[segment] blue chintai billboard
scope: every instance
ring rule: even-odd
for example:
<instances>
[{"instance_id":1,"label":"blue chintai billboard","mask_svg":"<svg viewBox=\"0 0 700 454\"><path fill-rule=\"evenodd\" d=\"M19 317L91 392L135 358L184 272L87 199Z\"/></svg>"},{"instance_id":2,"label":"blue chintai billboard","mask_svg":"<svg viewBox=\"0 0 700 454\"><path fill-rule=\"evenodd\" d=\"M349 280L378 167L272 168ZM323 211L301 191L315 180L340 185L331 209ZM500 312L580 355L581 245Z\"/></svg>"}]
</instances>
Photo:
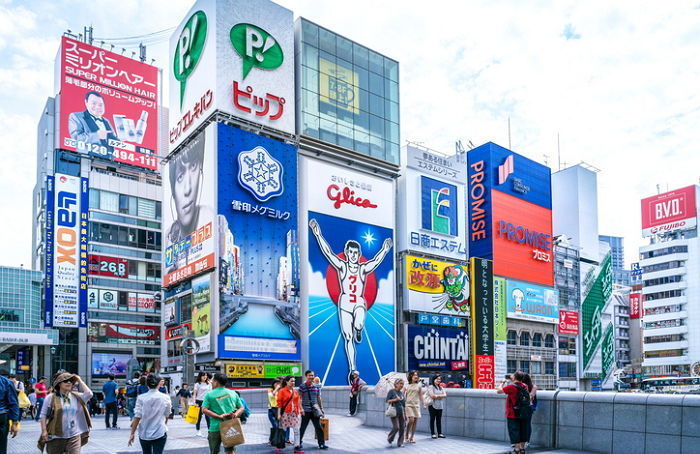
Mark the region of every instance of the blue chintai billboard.
<instances>
[{"instance_id":1,"label":"blue chintai billboard","mask_svg":"<svg viewBox=\"0 0 700 454\"><path fill-rule=\"evenodd\" d=\"M219 292L220 296L218 354L221 358L272 360L301 360L300 339L299 251L297 236L297 152L294 146L218 123L218 208L217 225L219 260Z\"/></svg>"}]
</instances>

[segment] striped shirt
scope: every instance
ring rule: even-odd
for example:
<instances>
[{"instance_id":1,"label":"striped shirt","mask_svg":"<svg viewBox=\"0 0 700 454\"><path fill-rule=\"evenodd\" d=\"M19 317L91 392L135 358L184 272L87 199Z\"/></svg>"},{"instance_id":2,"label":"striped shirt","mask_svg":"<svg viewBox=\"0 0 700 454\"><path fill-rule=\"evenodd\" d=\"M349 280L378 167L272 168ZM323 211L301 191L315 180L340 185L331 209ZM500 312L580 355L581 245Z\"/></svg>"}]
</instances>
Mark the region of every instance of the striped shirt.
<instances>
[{"instance_id":1,"label":"striped shirt","mask_svg":"<svg viewBox=\"0 0 700 454\"><path fill-rule=\"evenodd\" d=\"M298 388L299 393L302 399L302 407L305 412L313 412L313 404L318 404L321 390L320 386L313 383L310 384L304 381Z\"/></svg>"}]
</instances>

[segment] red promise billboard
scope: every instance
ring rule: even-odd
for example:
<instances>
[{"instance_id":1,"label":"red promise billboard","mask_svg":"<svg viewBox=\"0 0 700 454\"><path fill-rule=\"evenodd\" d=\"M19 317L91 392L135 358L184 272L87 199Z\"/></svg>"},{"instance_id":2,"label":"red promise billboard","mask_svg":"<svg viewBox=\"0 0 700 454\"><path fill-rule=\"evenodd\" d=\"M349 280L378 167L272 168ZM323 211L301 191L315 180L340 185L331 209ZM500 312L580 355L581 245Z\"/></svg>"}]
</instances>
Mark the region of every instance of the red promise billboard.
<instances>
[{"instance_id":1,"label":"red promise billboard","mask_svg":"<svg viewBox=\"0 0 700 454\"><path fill-rule=\"evenodd\" d=\"M158 68L112 52L63 36L60 51L60 72L57 76L60 93L60 112L57 148L83 153L91 156L154 170L158 168L157 148L158 140Z\"/></svg>"},{"instance_id":2,"label":"red promise billboard","mask_svg":"<svg viewBox=\"0 0 700 454\"><path fill-rule=\"evenodd\" d=\"M697 216L695 186L690 186L683 188L646 198L641 201L643 236L648 236L680 229L686 229L694 227L697 225L696 216Z\"/></svg>"}]
</instances>

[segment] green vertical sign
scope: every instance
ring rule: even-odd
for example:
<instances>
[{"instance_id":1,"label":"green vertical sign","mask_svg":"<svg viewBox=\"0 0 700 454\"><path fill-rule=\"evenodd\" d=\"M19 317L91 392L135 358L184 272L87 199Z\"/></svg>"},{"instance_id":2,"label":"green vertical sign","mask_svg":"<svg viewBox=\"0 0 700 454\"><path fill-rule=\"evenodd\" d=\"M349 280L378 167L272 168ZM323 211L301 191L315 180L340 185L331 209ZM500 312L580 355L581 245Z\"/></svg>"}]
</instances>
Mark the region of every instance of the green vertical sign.
<instances>
[{"instance_id":1,"label":"green vertical sign","mask_svg":"<svg viewBox=\"0 0 700 454\"><path fill-rule=\"evenodd\" d=\"M201 58L207 35L207 17L203 11L196 11L188 20L182 30L177 42L175 53L173 57L173 71L175 79L180 82L180 108L182 108L187 80L195 69Z\"/></svg>"},{"instance_id":2,"label":"green vertical sign","mask_svg":"<svg viewBox=\"0 0 700 454\"><path fill-rule=\"evenodd\" d=\"M615 355L614 332L613 324L611 321L607 327L602 342L602 378L605 379L611 371L615 362Z\"/></svg>"},{"instance_id":3,"label":"green vertical sign","mask_svg":"<svg viewBox=\"0 0 700 454\"><path fill-rule=\"evenodd\" d=\"M600 270L585 299L582 305L583 362L583 369L586 369L594 356L599 346L603 336L601 318L602 312L606 304L612 293L612 274L611 257L609 253L605 258L600 266Z\"/></svg>"},{"instance_id":4,"label":"green vertical sign","mask_svg":"<svg viewBox=\"0 0 700 454\"><path fill-rule=\"evenodd\" d=\"M506 280L497 276L494 280L494 341L506 341L507 335L507 323L506 314L507 310L506 291Z\"/></svg>"}]
</instances>

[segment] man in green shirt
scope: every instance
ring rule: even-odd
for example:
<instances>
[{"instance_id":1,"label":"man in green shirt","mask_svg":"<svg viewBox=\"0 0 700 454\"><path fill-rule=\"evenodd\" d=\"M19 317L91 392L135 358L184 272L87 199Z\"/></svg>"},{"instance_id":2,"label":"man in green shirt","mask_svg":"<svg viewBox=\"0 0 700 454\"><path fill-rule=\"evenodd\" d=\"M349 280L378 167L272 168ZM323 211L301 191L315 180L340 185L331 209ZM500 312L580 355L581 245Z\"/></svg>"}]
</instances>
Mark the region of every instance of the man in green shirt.
<instances>
[{"instance_id":1,"label":"man in green shirt","mask_svg":"<svg viewBox=\"0 0 700 454\"><path fill-rule=\"evenodd\" d=\"M232 418L239 418L244 411L244 407L238 395L233 391L226 388L227 377L220 373L216 373L212 380L212 390L207 393L204 397L202 405L202 412L211 418L209 428L208 441L211 454L218 454L220 450L222 442L220 432L220 421ZM231 454L235 452L235 448L224 448L225 454Z\"/></svg>"}]
</instances>

